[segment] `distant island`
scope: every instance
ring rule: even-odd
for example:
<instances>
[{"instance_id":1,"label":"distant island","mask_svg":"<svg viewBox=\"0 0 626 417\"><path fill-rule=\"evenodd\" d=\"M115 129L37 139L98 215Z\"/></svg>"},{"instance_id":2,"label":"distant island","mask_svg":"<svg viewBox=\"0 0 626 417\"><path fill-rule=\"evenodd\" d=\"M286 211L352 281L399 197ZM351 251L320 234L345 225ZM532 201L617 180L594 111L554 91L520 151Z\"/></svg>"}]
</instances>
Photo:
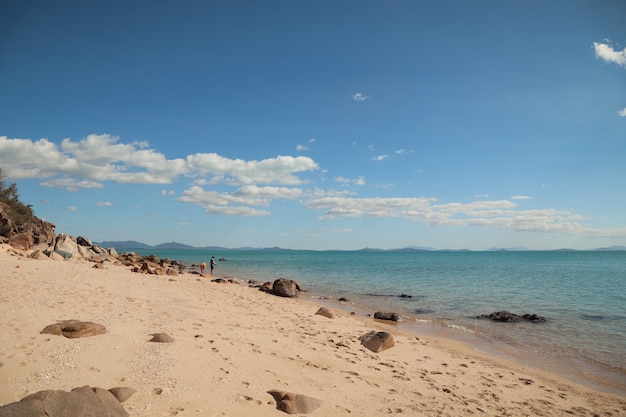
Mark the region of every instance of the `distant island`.
<instances>
[{"instance_id":1,"label":"distant island","mask_svg":"<svg viewBox=\"0 0 626 417\"><path fill-rule=\"evenodd\" d=\"M107 241L99 242L98 245L104 248L114 248L118 251L149 250L200 250L213 251L238 250L281 251L297 251L297 249L288 249L277 247L258 248L252 247L247 247L229 248L217 246L213 246L197 247L176 242L169 242L156 245L150 245L136 241ZM512 252L537 251L521 247L505 248L501 248L493 247L489 249L480 251L465 249L438 249L430 247L411 246L407 247L392 249L365 248L354 251L371 252ZM549 250L537 250L540 251L626 251L626 246L611 246L599 248L583 250L571 249L565 248Z\"/></svg>"}]
</instances>

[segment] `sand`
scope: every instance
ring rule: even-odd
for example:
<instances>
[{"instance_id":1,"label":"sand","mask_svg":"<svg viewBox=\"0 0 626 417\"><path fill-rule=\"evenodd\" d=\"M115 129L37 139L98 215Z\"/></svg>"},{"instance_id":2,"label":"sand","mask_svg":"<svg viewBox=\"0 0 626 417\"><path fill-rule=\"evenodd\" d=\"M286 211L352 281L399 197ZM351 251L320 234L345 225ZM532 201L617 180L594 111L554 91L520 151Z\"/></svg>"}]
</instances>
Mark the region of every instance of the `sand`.
<instances>
[{"instance_id":1,"label":"sand","mask_svg":"<svg viewBox=\"0 0 626 417\"><path fill-rule=\"evenodd\" d=\"M67 390L86 385L105 388L130 387L137 391L123 406L131 416L275 416L288 415L278 409L270 390L288 391L321 400L321 406L310 415L327 416L375 416L399 414L405 416L626 416L626 396L597 391L540 370L484 355L458 342L408 333L392 324L338 310L334 319L315 314L320 306L310 300L275 297L242 284L211 282L210 278L188 273L172 277L133 273L127 267L110 265L105 269L94 269L92 263L81 261L34 260L12 253L5 244L0 249L0 405L16 401L28 394L47 389ZM106 326L107 334L75 339L40 333L47 325L70 319L95 322ZM377 354L362 347L358 337L372 330L392 333L396 346ZM153 333L166 333L175 340L170 343L149 342Z\"/></svg>"}]
</instances>

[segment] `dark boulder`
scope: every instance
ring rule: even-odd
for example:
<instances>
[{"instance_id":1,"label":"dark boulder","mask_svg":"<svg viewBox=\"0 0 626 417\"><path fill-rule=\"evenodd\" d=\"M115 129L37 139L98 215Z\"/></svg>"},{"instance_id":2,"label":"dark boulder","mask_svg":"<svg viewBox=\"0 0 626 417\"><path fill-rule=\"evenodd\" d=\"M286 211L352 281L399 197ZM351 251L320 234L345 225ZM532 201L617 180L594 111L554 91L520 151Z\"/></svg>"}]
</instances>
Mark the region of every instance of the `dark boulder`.
<instances>
[{"instance_id":1,"label":"dark boulder","mask_svg":"<svg viewBox=\"0 0 626 417\"><path fill-rule=\"evenodd\" d=\"M401 319L400 315L394 312L376 312L375 311L374 316L375 319L391 321L397 322L401 321Z\"/></svg>"},{"instance_id":2,"label":"dark boulder","mask_svg":"<svg viewBox=\"0 0 626 417\"><path fill-rule=\"evenodd\" d=\"M269 281L260 285L259 290L263 292L270 293L271 293L272 289L272 282L269 282Z\"/></svg>"},{"instance_id":3,"label":"dark boulder","mask_svg":"<svg viewBox=\"0 0 626 417\"><path fill-rule=\"evenodd\" d=\"M547 320L545 317L539 316L535 314L524 314L522 317L524 320L533 322L537 323L542 322L546 322Z\"/></svg>"},{"instance_id":4,"label":"dark boulder","mask_svg":"<svg viewBox=\"0 0 626 417\"><path fill-rule=\"evenodd\" d=\"M301 289L299 285L296 281L283 278L279 278L273 282L272 288L270 292L273 295L284 297L296 297L298 293Z\"/></svg>"},{"instance_id":5,"label":"dark boulder","mask_svg":"<svg viewBox=\"0 0 626 417\"><path fill-rule=\"evenodd\" d=\"M530 321L535 323L548 321L545 317L539 316L535 314L528 314L520 315L506 311L499 311L486 315L481 315L477 318L489 319L493 321L504 322L518 322L522 320Z\"/></svg>"},{"instance_id":6,"label":"dark boulder","mask_svg":"<svg viewBox=\"0 0 626 417\"><path fill-rule=\"evenodd\" d=\"M359 337L359 339L362 345L373 352L377 353L388 349L394 346L395 344L393 337L390 333L384 332L371 331Z\"/></svg>"}]
</instances>

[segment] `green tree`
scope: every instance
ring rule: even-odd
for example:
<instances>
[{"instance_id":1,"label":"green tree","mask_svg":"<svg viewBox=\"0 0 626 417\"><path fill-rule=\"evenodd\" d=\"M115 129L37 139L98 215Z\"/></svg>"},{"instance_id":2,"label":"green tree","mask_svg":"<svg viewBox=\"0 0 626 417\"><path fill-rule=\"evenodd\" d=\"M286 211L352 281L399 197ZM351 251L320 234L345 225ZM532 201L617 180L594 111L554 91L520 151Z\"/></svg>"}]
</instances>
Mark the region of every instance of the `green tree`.
<instances>
[{"instance_id":1,"label":"green tree","mask_svg":"<svg viewBox=\"0 0 626 417\"><path fill-rule=\"evenodd\" d=\"M38 221L34 213L31 205L26 205L20 202L16 184L14 183L8 184L4 181L7 177L5 171L0 167L0 203L5 203L8 207L7 215L16 226L20 226L26 223Z\"/></svg>"}]
</instances>

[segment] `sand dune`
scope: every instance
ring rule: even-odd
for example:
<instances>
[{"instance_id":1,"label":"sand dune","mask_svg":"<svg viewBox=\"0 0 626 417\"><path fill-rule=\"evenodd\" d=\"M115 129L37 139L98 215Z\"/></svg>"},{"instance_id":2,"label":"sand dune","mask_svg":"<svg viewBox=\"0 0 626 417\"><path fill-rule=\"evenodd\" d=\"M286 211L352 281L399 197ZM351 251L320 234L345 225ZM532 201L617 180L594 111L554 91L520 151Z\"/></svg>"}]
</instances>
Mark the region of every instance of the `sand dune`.
<instances>
[{"instance_id":1,"label":"sand dune","mask_svg":"<svg viewBox=\"0 0 626 417\"><path fill-rule=\"evenodd\" d=\"M286 391L318 399L321 404L311 415L328 416L379 416L383 415L432 416L489 415L494 416L626 416L626 397L596 391L537 370L485 356L455 342L407 333L390 324L336 310L334 319L315 314L320 306L307 300L275 297L241 284L225 283L219 284L190 273L174 277L138 274L118 265L95 270L89 262L34 260L12 254L4 246L0 252L0 405L16 401L28 394L47 389L68 389L85 385L107 388L125 386L138 391L122 405L133 416L283 416L269 390ZM71 318L105 325L106 334L76 339L39 333L47 325ZM396 346L375 354L362 346L358 337L372 330L391 332ZM175 340L170 343L148 342L154 333L165 333Z\"/></svg>"}]
</instances>

